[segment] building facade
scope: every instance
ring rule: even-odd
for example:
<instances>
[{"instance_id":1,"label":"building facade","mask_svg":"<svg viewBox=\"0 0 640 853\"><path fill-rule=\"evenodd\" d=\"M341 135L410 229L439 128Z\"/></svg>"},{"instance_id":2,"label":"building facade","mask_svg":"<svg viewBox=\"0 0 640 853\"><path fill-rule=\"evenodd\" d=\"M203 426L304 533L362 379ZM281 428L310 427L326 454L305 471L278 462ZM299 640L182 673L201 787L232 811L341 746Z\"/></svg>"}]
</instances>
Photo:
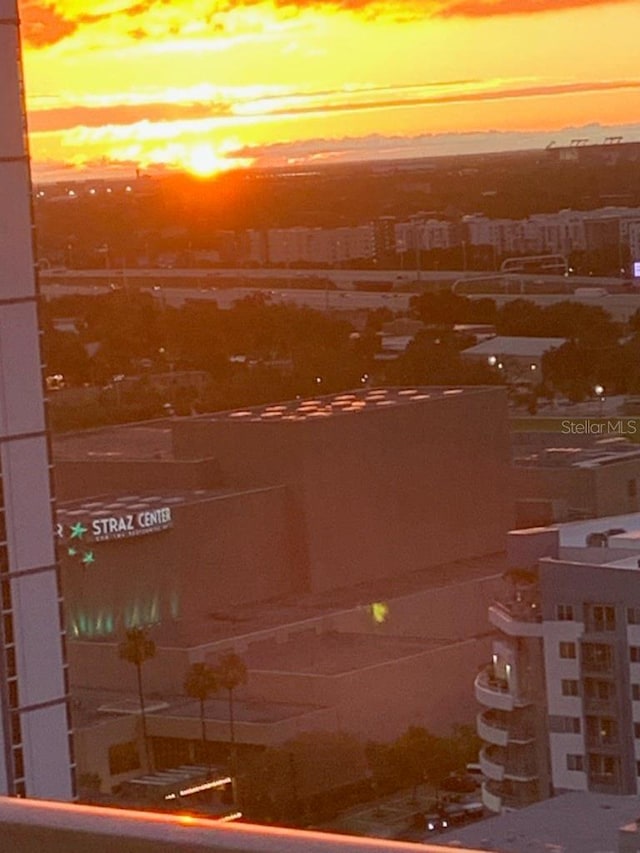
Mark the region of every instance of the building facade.
<instances>
[{"instance_id":1,"label":"building facade","mask_svg":"<svg viewBox=\"0 0 640 853\"><path fill-rule=\"evenodd\" d=\"M66 667L61 616L61 594L53 533L53 513L48 438L39 347L38 295L33 254L30 175L23 96L17 4L11 0L0 3L0 115L0 185L4 188L0 205L0 312L0 622L0 793L16 796L69 799L74 795L68 712Z\"/></svg>"},{"instance_id":2,"label":"building facade","mask_svg":"<svg viewBox=\"0 0 640 853\"><path fill-rule=\"evenodd\" d=\"M610 794L636 795L640 790L640 592L638 535L616 527L602 532L608 521L600 519L585 525L584 546L561 547L558 530L541 528L510 533L510 585L489 610L489 620L497 631L491 664L476 677L476 696L483 708L477 719L478 732L485 743L479 759L486 779L483 789L484 804L494 811L521 807L560 791L585 790Z\"/></svg>"}]
</instances>

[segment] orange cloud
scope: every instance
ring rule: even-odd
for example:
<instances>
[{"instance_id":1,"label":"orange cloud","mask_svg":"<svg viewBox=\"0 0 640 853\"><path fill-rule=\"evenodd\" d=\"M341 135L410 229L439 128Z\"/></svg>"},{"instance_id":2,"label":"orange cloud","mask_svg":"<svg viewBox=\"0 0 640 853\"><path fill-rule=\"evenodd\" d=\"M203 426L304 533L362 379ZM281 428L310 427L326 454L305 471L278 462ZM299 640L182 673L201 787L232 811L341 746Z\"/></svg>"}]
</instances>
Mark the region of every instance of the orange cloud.
<instances>
[{"instance_id":1,"label":"orange cloud","mask_svg":"<svg viewBox=\"0 0 640 853\"><path fill-rule=\"evenodd\" d=\"M81 28L119 17L123 20L122 36L136 42L150 38L178 36L192 23L195 17L212 34L220 34L224 28L222 22L224 15L236 9L260 6L290 11L318 9L365 14L368 18L387 17L399 22L430 18L482 18L529 15L589 7L638 4L638 0L206 0L197 4L188 0L142 0L135 2L128 0L103 0L94 12L86 12L77 0L19 0L25 43L36 48L50 46L73 35Z\"/></svg>"}]
</instances>

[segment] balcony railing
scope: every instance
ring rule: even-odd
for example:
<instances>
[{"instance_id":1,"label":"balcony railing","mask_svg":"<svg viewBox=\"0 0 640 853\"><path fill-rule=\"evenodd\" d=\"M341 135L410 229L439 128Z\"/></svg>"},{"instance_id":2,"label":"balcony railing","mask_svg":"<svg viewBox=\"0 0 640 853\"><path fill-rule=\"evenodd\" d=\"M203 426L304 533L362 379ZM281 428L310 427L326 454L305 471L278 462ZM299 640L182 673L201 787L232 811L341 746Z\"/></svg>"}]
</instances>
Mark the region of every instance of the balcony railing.
<instances>
[{"instance_id":1,"label":"balcony railing","mask_svg":"<svg viewBox=\"0 0 640 853\"><path fill-rule=\"evenodd\" d=\"M538 801L539 797L536 788L529 785L523 785L520 791L515 792L511 790L512 784L508 782L498 782L490 780L483 784L482 789L482 799L485 806L492 811L496 812L500 812L507 809L519 809L524 808Z\"/></svg>"},{"instance_id":2,"label":"balcony railing","mask_svg":"<svg viewBox=\"0 0 640 853\"><path fill-rule=\"evenodd\" d=\"M68 853L111 853L115 850L152 850L156 853L223 853L303 853L384 853L415 853L415 844L368 838L359 838L271 827L224 824L185 815L174 816L33 800L9 799L0 797L0 822L8 845L1 846L14 853L57 853L61 851ZM443 847L428 844L420 846L425 853L443 851Z\"/></svg>"},{"instance_id":3,"label":"balcony railing","mask_svg":"<svg viewBox=\"0 0 640 853\"><path fill-rule=\"evenodd\" d=\"M504 679L496 678L494 672L493 667L489 665L479 672L475 680L474 685L475 695L478 702L483 705L492 708L508 711L514 710L514 698L510 692L509 685Z\"/></svg>"},{"instance_id":4,"label":"balcony railing","mask_svg":"<svg viewBox=\"0 0 640 853\"><path fill-rule=\"evenodd\" d=\"M488 779L501 782L504 778L505 770L503 761L500 760L501 756L490 749L492 748L485 748L480 751L479 756L479 762L483 775Z\"/></svg>"},{"instance_id":5,"label":"balcony railing","mask_svg":"<svg viewBox=\"0 0 640 853\"><path fill-rule=\"evenodd\" d=\"M608 698L604 698L588 696L584 696L583 700L583 704L585 712L594 713L610 713L616 711L616 697L612 696Z\"/></svg>"},{"instance_id":6,"label":"balcony railing","mask_svg":"<svg viewBox=\"0 0 640 853\"><path fill-rule=\"evenodd\" d=\"M478 735L483 741L500 746L506 746L509 740L508 723L496 717L491 710L480 712L476 718L476 729Z\"/></svg>"},{"instance_id":7,"label":"balcony railing","mask_svg":"<svg viewBox=\"0 0 640 853\"><path fill-rule=\"evenodd\" d=\"M512 600L495 602L489 607L489 622L508 636L542 637L542 620L540 608L535 602L528 602Z\"/></svg>"}]
</instances>

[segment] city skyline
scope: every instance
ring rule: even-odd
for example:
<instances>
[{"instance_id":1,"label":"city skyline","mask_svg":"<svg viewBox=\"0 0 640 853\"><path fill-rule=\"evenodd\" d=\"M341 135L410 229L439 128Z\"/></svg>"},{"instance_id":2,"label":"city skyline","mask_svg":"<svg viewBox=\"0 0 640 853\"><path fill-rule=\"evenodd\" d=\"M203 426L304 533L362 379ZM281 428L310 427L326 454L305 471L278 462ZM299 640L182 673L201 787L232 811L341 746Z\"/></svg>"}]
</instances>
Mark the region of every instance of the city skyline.
<instances>
[{"instance_id":1,"label":"city skyline","mask_svg":"<svg viewBox=\"0 0 640 853\"><path fill-rule=\"evenodd\" d=\"M607 135L622 135L626 141L640 140L640 82L633 67L635 24L640 5L636 0L554 0L416 0L412 2L313 2L243 3L101 0L88 7L77 0L25 0L21 5L32 156L37 179L124 174L140 169L185 169L200 175L238 166L270 167L544 147L548 143L567 144L577 135L598 143Z\"/></svg>"}]
</instances>

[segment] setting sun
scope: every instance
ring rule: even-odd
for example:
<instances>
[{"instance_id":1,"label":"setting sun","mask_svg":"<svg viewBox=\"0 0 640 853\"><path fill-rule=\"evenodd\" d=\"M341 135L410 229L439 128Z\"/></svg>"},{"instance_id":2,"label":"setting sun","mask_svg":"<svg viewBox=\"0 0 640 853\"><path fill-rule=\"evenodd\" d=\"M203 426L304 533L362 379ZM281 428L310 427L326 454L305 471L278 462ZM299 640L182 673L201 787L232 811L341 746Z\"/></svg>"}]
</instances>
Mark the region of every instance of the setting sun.
<instances>
[{"instance_id":1,"label":"setting sun","mask_svg":"<svg viewBox=\"0 0 640 853\"><path fill-rule=\"evenodd\" d=\"M189 152L184 166L190 172L199 177L207 177L230 168L230 161L218 156L211 145L207 143L200 143L192 147Z\"/></svg>"}]
</instances>

